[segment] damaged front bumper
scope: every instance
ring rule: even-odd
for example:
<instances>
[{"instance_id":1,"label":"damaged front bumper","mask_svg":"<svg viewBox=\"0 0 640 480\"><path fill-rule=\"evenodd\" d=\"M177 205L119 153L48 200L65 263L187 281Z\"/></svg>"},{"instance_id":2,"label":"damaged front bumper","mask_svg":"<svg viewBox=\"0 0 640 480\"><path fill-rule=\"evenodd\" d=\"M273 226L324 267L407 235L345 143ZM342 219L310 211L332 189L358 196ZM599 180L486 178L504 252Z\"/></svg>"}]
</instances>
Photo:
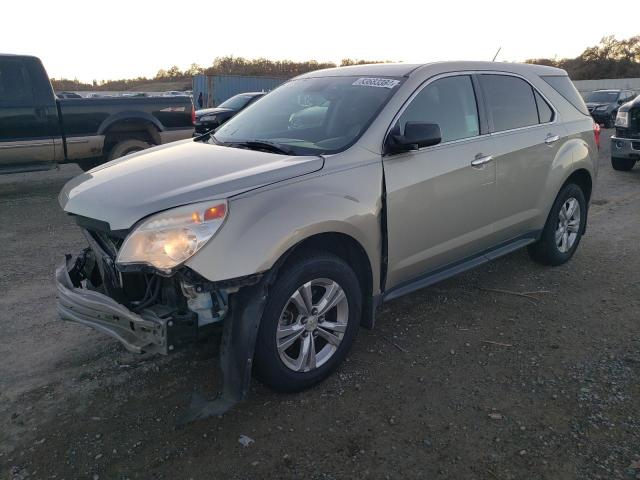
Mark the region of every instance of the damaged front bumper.
<instances>
[{"instance_id":1,"label":"damaged front bumper","mask_svg":"<svg viewBox=\"0 0 640 480\"><path fill-rule=\"evenodd\" d=\"M215 324L223 324L220 353L220 367L222 375L222 387L217 397L206 402L200 395L195 395L190 408L181 418L181 423L224 413L248 396L256 337L267 294L267 287L272 281L275 269L266 273L216 283L208 282L190 271L179 272L169 277L161 277L145 272L119 272L114 263L115 257L101 237L88 230L83 230L90 247L76 257L67 256L66 262L56 270L55 279L57 290L57 309L62 319L91 327L120 341L127 350L136 353L149 352L167 354L184 344L209 336L215 329Z\"/></svg>"},{"instance_id":2,"label":"damaged front bumper","mask_svg":"<svg viewBox=\"0 0 640 480\"><path fill-rule=\"evenodd\" d=\"M69 273L77 268L75 261L70 268L66 263L56 269L55 280L57 291L57 311L62 319L79 323L91 327L120 341L127 350L134 353L151 352L165 354L169 353L169 345L167 339L167 329L170 323L173 327L171 319L162 313L147 309L139 314L128 309L108 296L96 291L74 286Z\"/></svg>"}]
</instances>

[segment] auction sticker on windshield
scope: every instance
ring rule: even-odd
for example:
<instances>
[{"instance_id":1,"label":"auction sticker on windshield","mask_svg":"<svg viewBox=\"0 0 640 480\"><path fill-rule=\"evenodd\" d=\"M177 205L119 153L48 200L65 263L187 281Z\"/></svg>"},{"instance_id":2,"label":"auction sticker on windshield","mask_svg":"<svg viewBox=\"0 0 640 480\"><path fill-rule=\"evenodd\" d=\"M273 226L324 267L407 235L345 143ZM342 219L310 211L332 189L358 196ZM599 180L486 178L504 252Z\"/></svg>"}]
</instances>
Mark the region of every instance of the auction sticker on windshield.
<instances>
[{"instance_id":1,"label":"auction sticker on windshield","mask_svg":"<svg viewBox=\"0 0 640 480\"><path fill-rule=\"evenodd\" d=\"M401 82L398 80L382 78L359 78L351 85L385 88L391 89Z\"/></svg>"}]
</instances>

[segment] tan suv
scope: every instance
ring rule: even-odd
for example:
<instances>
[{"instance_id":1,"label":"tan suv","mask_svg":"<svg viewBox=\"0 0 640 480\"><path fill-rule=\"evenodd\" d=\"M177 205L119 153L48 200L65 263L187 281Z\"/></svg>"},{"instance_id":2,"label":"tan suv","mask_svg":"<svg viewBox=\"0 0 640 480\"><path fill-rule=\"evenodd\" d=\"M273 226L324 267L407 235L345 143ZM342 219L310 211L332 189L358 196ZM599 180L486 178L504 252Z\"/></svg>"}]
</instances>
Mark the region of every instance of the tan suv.
<instances>
[{"instance_id":1,"label":"tan suv","mask_svg":"<svg viewBox=\"0 0 640 480\"><path fill-rule=\"evenodd\" d=\"M120 340L128 350L167 353L222 327L221 363L224 376L223 395L216 401L195 409L194 417L222 411L246 395L252 370L265 383L283 392L304 389L325 378L346 356L360 325L373 327L376 306L525 246L537 261L558 266L572 257L585 230L590 196L596 175L597 150L592 121L582 100L564 71L543 66L474 62L361 65L304 74L280 86L209 135L146 150L103 165L70 181L59 195L62 208L76 219L90 245L81 255L70 257L56 272L61 318L89 325Z\"/></svg>"}]
</instances>

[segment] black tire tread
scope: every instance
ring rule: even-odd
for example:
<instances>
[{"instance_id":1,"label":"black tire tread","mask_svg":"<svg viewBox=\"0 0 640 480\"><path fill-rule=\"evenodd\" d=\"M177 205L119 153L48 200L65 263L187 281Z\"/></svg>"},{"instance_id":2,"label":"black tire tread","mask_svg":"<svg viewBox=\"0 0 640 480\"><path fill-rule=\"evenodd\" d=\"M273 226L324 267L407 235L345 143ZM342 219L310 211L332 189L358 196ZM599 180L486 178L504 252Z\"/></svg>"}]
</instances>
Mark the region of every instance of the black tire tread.
<instances>
[{"instance_id":1,"label":"black tire tread","mask_svg":"<svg viewBox=\"0 0 640 480\"><path fill-rule=\"evenodd\" d=\"M559 192L550 211L541 236L537 242L528 246L528 253L532 259L544 265L557 266L566 263L573 255L577 249L586 226L587 214L586 200L582 189L577 185L573 183L567 183ZM555 241L555 235L556 225L559 211L566 198L570 195L574 196L578 200L581 210L581 225L578 237L569 252L563 253L558 250Z\"/></svg>"},{"instance_id":2,"label":"black tire tread","mask_svg":"<svg viewBox=\"0 0 640 480\"><path fill-rule=\"evenodd\" d=\"M611 162L613 170L622 171L630 171L634 166L637 160L627 158L611 157Z\"/></svg>"},{"instance_id":3,"label":"black tire tread","mask_svg":"<svg viewBox=\"0 0 640 480\"><path fill-rule=\"evenodd\" d=\"M254 375L263 383L279 392L297 392L317 384L332 373L344 360L354 339L360 323L361 307L361 292L358 279L352 268L341 258L332 254L319 251L303 251L289 259L282 268L270 290L258 333L254 358ZM349 302L349 325L338 350L327 363L312 372L301 373L292 371L282 364L273 341L273 329L277 324L284 302L288 300L291 290L300 279L314 271L326 271L333 270L331 274L345 276L341 283Z\"/></svg>"}]
</instances>

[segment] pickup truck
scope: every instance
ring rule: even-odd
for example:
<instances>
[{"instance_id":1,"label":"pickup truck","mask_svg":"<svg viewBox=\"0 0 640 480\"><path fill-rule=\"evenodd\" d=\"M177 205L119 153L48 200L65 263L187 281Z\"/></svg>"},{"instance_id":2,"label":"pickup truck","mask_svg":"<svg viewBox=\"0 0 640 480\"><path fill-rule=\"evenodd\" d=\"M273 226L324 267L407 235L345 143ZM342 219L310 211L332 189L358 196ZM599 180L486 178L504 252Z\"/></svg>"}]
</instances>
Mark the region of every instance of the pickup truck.
<instances>
[{"instance_id":1,"label":"pickup truck","mask_svg":"<svg viewBox=\"0 0 640 480\"><path fill-rule=\"evenodd\" d=\"M611 138L611 160L612 166L615 170L624 171L630 171L640 159L640 95L632 101L621 106L618 112L615 124L616 128L615 133Z\"/></svg>"},{"instance_id":2,"label":"pickup truck","mask_svg":"<svg viewBox=\"0 0 640 480\"><path fill-rule=\"evenodd\" d=\"M0 173L10 173L50 169L61 163L75 162L84 170L127 154L153 146L192 137L195 110L190 97L106 98L95 99L77 98L57 98L42 63L37 57L0 54Z\"/></svg>"}]
</instances>

